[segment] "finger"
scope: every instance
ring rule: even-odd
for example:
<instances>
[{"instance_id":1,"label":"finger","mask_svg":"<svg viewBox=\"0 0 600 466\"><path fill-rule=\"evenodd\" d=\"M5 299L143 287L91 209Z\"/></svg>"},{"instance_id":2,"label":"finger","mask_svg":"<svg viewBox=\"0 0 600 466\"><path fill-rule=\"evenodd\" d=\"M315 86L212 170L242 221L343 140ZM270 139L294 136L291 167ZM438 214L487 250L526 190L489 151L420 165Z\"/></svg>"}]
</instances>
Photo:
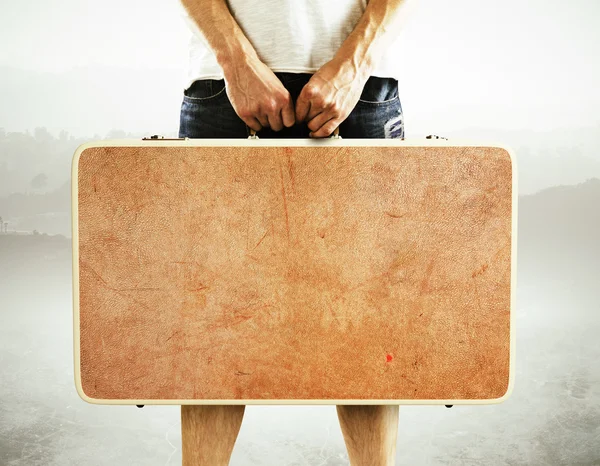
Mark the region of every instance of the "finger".
<instances>
[{"instance_id":1,"label":"finger","mask_svg":"<svg viewBox=\"0 0 600 466\"><path fill-rule=\"evenodd\" d=\"M254 116L259 122L263 128L266 128L270 126L269 123L269 121L267 115L263 114L258 114Z\"/></svg>"},{"instance_id":2,"label":"finger","mask_svg":"<svg viewBox=\"0 0 600 466\"><path fill-rule=\"evenodd\" d=\"M299 96L296 103L296 122L304 122L306 118L310 109L310 102L305 96L304 91L302 91Z\"/></svg>"},{"instance_id":3,"label":"finger","mask_svg":"<svg viewBox=\"0 0 600 466\"><path fill-rule=\"evenodd\" d=\"M243 120L249 128L250 128L256 131L260 131L262 129L262 125L260 123L256 118L252 117L246 117L248 118L243 118Z\"/></svg>"},{"instance_id":4,"label":"finger","mask_svg":"<svg viewBox=\"0 0 600 466\"><path fill-rule=\"evenodd\" d=\"M334 117L330 112L322 112L318 114L307 123L308 128L313 132L315 132L319 129L326 123Z\"/></svg>"},{"instance_id":5,"label":"finger","mask_svg":"<svg viewBox=\"0 0 600 466\"><path fill-rule=\"evenodd\" d=\"M290 98L287 103L283 108L281 112L283 124L287 127L290 127L294 125L296 121L295 116L293 104Z\"/></svg>"},{"instance_id":6,"label":"finger","mask_svg":"<svg viewBox=\"0 0 600 466\"><path fill-rule=\"evenodd\" d=\"M317 138L329 137L333 132L340 124L340 119L334 118L327 122L316 131L309 133L310 137Z\"/></svg>"},{"instance_id":7,"label":"finger","mask_svg":"<svg viewBox=\"0 0 600 466\"><path fill-rule=\"evenodd\" d=\"M276 131L280 131L283 127L283 125L281 117L281 111L278 110L268 115L269 126L270 126L272 130Z\"/></svg>"},{"instance_id":8,"label":"finger","mask_svg":"<svg viewBox=\"0 0 600 466\"><path fill-rule=\"evenodd\" d=\"M328 119L332 118L331 111L327 107L327 106L322 104L321 100L317 99L316 101L314 97L310 102L310 110L306 118L308 122L310 121L319 115L325 113L329 115Z\"/></svg>"}]
</instances>

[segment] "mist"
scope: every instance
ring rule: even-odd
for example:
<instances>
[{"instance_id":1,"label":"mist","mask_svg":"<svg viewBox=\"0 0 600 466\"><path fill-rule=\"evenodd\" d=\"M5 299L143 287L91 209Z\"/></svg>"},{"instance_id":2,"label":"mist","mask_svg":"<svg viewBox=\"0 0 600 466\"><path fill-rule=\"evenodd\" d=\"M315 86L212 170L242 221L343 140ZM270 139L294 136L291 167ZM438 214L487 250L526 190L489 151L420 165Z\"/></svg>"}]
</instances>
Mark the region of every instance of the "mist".
<instances>
[{"instance_id":1,"label":"mist","mask_svg":"<svg viewBox=\"0 0 600 466\"><path fill-rule=\"evenodd\" d=\"M398 80L408 139L421 140L428 134L509 146L516 155L519 202L516 306L515 312L516 360L514 393L504 404L484 406L401 406L396 460L398 465L600 465L600 350L599 273L600 251L600 116L600 60L600 4L594 0L495 2L425 0L418 2L400 35L398 58L406 71ZM179 407L93 406L81 401L75 390L73 368L71 201L71 161L77 146L91 140L141 137L156 134L176 137L187 64L188 35L178 1L82 2L63 0L55 2L3 2L0 24L0 249L2 303L0 333L0 465L173 465L182 463ZM233 454L231 465L348 465L348 460L334 406L249 406Z\"/></svg>"}]
</instances>

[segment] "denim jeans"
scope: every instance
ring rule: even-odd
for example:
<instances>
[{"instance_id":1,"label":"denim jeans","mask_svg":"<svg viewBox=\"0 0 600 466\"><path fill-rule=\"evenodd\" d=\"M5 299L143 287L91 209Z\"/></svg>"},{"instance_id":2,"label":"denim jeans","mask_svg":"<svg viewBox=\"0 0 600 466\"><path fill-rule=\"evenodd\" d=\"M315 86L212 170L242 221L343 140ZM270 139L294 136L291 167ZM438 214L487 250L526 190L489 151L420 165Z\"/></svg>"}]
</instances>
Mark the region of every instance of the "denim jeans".
<instances>
[{"instance_id":1,"label":"denim jeans","mask_svg":"<svg viewBox=\"0 0 600 466\"><path fill-rule=\"evenodd\" d=\"M245 123L237 116L227 96L224 79L216 80L205 79L196 81L184 92L180 115L179 137L198 138L246 138L249 134L249 130ZM364 87L360 99L348 117L339 127L339 133L342 138L404 138L404 125L402 109L398 93L398 81L392 78L370 77ZM312 75L307 73L278 73L276 75L290 94L294 104L304 85L308 82ZM256 134L261 138L308 138L310 131L305 122L276 132L266 127Z\"/></svg>"}]
</instances>

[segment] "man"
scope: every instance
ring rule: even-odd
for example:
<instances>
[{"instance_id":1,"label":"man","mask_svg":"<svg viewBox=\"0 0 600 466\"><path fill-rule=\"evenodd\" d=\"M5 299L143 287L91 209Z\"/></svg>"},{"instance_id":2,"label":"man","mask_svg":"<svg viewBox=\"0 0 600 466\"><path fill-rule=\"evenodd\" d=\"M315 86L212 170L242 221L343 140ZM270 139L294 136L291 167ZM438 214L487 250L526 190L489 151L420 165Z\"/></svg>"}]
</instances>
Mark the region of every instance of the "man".
<instances>
[{"instance_id":1,"label":"man","mask_svg":"<svg viewBox=\"0 0 600 466\"><path fill-rule=\"evenodd\" d=\"M194 138L246 138L251 128L261 137L294 138L329 137L337 127L342 138L404 138L404 124L398 89L397 55L393 46L398 34L401 19L405 16L404 0L227 0L180 0L193 33L190 54L189 82L184 92L181 110L179 136ZM244 406L182 406L182 437L184 464L228 465L243 417ZM337 406L337 412L352 466L388 466L394 463L398 418L398 406Z\"/></svg>"}]
</instances>

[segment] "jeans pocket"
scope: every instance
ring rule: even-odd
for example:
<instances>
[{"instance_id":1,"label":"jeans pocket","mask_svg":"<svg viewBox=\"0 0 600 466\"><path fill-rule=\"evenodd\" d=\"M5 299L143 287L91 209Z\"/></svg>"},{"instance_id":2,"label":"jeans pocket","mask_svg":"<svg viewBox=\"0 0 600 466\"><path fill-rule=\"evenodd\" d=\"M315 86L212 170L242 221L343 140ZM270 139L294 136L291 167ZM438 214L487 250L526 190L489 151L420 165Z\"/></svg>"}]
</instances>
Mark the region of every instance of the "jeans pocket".
<instances>
[{"instance_id":1,"label":"jeans pocket","mask_svg":"<svg viewBox=\"0 0 600 466\"><path fill-rule=\"evenodd\" d=\"M349 116L340 126L340 135L344 138L363 138L386 139L404 139L404 117L399 97L397 96L387 100L359 102Z\"/></svg>"},{"instance_id":2,"label":"jeans pocket","mask_svg":"<svg viewBox=\"0 0 600 466\"><path fill-rule=\"evenodd\" d=\"M212 100L217 100L218 98L227 96L225 83L224 79L219 80L205 79L200 80L196 80L188 89L184 90L184 95L183 100L190 103L207 103Z\"/></svg>"},{"instance_id":3,"label":"jeans pocket","mask_svg":"<svg viewBox=\"0 0 600 466\"><path fill-rule=\"evenodd\" d=\"M394 103L399 100L398 81L393 78L383 78L372 76L367 80L357 104L365 106L374 105L389 105Z\"/></svg>"}]
</instances>

